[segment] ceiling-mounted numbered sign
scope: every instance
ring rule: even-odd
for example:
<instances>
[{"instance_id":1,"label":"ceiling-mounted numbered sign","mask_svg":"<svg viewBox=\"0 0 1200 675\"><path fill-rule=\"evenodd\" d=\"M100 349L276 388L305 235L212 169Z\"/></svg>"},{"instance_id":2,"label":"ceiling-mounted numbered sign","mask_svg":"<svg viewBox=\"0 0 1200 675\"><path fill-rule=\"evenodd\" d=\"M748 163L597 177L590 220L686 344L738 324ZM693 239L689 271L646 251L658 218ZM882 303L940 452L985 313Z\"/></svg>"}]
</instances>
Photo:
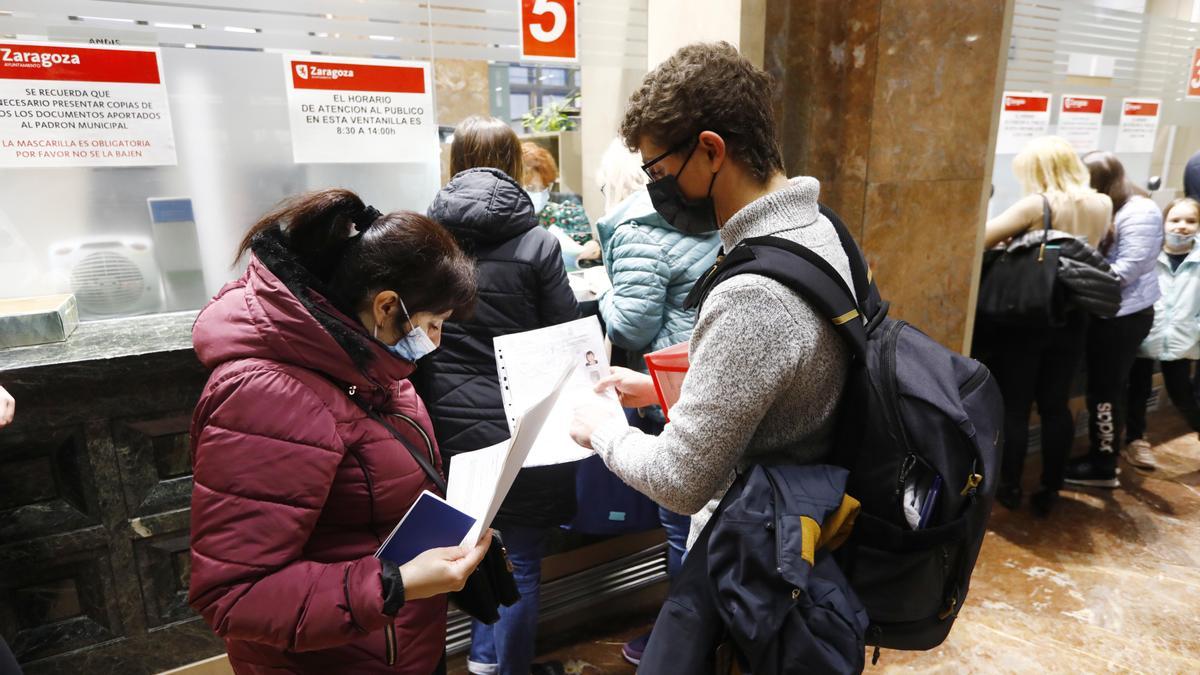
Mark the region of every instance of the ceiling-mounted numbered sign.
<instances>
[{"instance_id":1,"label":"ceiling-mounted numbered sign","mask_svg":"<svg viewBox=\"0 0 1200 675\"><path fill-rule=\"evenodd\" d=\"M1186 97L1189 99L1200 99L1200 46L1192 52L1186 87Z\"/></svg>"},{"instance_id":2,"label":"ceiling-mounted numbered sign","mask_svg":"<svg viewBox=\"0 0 1200 675\"><path fill-rule=\"evenodd\" d=\"M0 167L101 167L175 165L177 161L166 88L163 83L159 49L131 47L92 47L50 42L0 42Z\"/></svg>"},{"instance_id":3,"label":"ceiling-mounted numbered sign","mask_svg":"<svg viewBox=\"0 0 1200 675\"><path fill-rule=\"evenodd\" d=\"M539 61L566 61L573 62L578 60L578 43L576 34L578 9L576 0L518 0L519 6L521 45L520 59L524 60Z\"/></svg>"}]
</instances>

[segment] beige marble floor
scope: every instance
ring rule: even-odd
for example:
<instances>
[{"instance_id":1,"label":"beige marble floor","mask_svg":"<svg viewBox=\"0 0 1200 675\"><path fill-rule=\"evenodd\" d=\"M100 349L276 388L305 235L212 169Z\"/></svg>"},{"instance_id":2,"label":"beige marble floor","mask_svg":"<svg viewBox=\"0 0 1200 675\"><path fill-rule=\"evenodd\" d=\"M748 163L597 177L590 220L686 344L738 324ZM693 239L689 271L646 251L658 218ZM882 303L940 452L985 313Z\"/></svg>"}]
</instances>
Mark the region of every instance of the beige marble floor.
<instances>
[{"instance_id":1,"label":"beige marble floor","mask_svg":"<svg viewBox=\"0 0 1200 675\"><path fill-rule=\"evenodd\" d=\"M1173 414L1161 413L1152 420L1152 437L1160 469L1144 473L1124 465L1120 491L1067 491L1049 519L1036 519L1027 508L1014 512L996 507L966 604L949 639L940 648L919 654L884 650L879 663L866 671L885 673L1061 673L1106 672L1200 673L1200 443ZM646 617L633 617L623 625L596 626L542 657L563 660L573 674L633 673L618 656L621 643L648 625ZM1038 468L1031 461L1030 478Z\"/></svg>"}]
</instances>

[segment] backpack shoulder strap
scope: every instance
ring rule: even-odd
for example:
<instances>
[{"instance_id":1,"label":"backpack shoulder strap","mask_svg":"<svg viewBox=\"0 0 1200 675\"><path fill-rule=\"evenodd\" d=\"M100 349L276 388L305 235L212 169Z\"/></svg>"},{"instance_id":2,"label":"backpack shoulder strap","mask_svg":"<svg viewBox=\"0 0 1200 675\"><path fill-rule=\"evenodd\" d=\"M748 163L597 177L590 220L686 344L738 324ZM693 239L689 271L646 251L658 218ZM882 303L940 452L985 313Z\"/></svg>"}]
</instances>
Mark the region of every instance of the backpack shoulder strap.
<instances>
[{"instance_id":1,"label":"backpack shoulder strap","mask_svg":"<svg viewBox=\"0 0 1200 675\"><path fill-rule=\"evenodd\" d=\"M869 266L860 248L848 228L835 212L824 204L819 204L819 212L830 221L838 235L841 244L848 258L856 298L865 318L872 321L883 306L882 301Z\"/></svg>"},{"instance_id":2,"label":"backpack shoulder strap","mask_svg":"<svg viewBox=\"0 0 1200 675\"><path fill-rule=\"evenodd\" d=\"M688 299L687 306L699 309L707 295L722 281L740 274L755 274L772 279L786 286L812 304L817 313L829 320L858 358L863 358L866 350L866 330L857 302L841 275L823 258L806 247L778 237L758 237L743 241L728 254L723 256L713 270L697 283Z\"/></svg>"}]
</instances>

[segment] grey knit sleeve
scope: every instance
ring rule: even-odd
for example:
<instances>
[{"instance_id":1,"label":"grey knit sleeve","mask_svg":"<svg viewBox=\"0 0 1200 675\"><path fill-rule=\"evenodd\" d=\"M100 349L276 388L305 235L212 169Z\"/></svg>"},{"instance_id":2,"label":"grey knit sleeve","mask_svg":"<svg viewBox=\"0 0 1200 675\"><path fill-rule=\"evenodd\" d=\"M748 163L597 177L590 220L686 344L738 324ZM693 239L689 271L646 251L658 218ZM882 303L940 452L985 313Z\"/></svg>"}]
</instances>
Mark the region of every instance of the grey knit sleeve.
<instances>
[{"instance_id":1,"label":"grey knit sleeve","mask_svg":"<svg viewBox=\"0 0 1200 675\"><path fill-rule=\"evenodd\" d=\"M729 485L729 480L762 419L782 391L789 388L816 345L802 336L815 334L816 315L781 286L761 277L746 275L726 281L710 295L697 322L691 344L691 365L678 403L670 409L671 420L660 437L648 436L617 421L594 432L591 443L610 469L631 486L673 511L689 515L700 511L711 498Z\"/></svg>"}]
</instances>

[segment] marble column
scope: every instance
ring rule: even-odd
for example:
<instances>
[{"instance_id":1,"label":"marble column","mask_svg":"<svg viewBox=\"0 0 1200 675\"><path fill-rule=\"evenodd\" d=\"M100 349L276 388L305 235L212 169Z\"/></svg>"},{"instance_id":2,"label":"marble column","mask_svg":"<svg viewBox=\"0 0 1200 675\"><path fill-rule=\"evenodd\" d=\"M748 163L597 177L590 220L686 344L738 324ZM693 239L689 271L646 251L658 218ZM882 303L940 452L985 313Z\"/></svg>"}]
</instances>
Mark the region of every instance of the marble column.
<instances>
[{"instance_id":1,"label":"marble column","mask_svg":"<svg viewBox=\"0 0 1200 675\"><path fill-rule=\"evenodd\" d=\"M782 82L779 110L784 155L789 173L813 175L822 181L822 201L834 208L853 228L870 261L884 297L892 301L893 315L910 321L951 349L969 350L996 127L1012 13L1012 0L767 0L766 7L765 67Z\"/></svg>"}]
</instances>

